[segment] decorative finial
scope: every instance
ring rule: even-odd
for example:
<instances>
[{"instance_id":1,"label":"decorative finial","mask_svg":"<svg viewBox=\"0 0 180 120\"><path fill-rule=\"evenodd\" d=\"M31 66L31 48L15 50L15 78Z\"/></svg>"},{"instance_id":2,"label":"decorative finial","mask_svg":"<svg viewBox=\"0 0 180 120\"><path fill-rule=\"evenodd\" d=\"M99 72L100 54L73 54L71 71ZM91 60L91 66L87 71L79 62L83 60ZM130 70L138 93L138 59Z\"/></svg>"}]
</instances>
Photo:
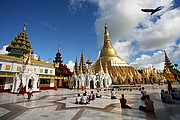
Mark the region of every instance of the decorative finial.
<instances>
[{"instance_id":1,"label":"decorative finial","mask_svg":"<svg viewBox=\"0 0 180 120\"><path fill-rule=\"evenodd\" d=\"M41 61L40 56L39 56L37 60L37 61Z\"/></svg>"},{"instance_id":2,"label":"decorative finial","mask_svg":"<svg viewBox=\"0 0 180 120\"><path fill-rule=\"evenodd\" d=\"M24 25L23 32L26 32L26 26L27 26L25 22Z\"/></svg>"},{"instance_id":3,"label":"decorative finial","mask_svg":"<svg viewBox=\"0 0 180 120\"><path fill-rule=\"evenodd\" d=\"M58 53L60 53L60 44L58 44Z\"/></svg>"},{"instance_id":4,"label":"decorative finial","mask_svg":"<svg viewBox=\"0 0 180 120\"><path fill-rule=\"evenodd\" d=\"M107 28L108 27L105 21L105 28Z\"/></svg>"}]
</instances>

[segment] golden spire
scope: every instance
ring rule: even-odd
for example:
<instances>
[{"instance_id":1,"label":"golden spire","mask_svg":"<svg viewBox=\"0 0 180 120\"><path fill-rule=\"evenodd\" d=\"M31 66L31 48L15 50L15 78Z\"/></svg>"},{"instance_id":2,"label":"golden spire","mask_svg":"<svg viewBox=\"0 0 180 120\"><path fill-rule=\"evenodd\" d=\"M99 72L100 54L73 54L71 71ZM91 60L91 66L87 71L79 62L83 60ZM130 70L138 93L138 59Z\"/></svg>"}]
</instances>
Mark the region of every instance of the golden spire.
<instances>
[{"instance_id":1,"label":"golden spire","mask_svg":"<svg viewBox=\"0 0 180 120\"><path fill-rule=\"evenodd\" d=\"M82 63L80 63L79 72L79 74L82 74Z\"/></svg>"},{"instance_id":2,"label":"golden spire","mask_svg":"<svg viewBox=\"0 0 180 120\"><path fill-rule=\"evenodd\" d=\"M58 43L58 53L60 53L60 45Z\"/></svg>"},{"instance_id":3,"label":"golden spire","mask_svg":"<svg viewBox=\"0 0 180 120\"><path fill-rule=\"evenodd\" d=\"M82 66L82 71L84 75L86 72L86 66L84 56L84 51L82 50L81 58L80 59L80 63Z\"/></svg>"},{"instance_id":4,"label":"golden spire","mask_svg":"<svg viewBox=\"0 0 180 120\"><path fill-rule=\"evenodd\" d=\"M23 32L26 32L26 26L27 26L25 22L24 25Z\"/></svg>"},{"instance_id":5,"label":"golden spire","mask_svg":"<svg viewBox=\"0 0 180 120\"><path fill-rule=\"evenodd\" d=\"M30 47L30 53L25 63L25 65L32 65L31 61L31 57L32 47Z\"/></svg>"},{"instance_id":6,"label":"golden spire","mask_svg":"<svg viewBox=\"0 0 180 120\"><path fill-rule=\"evenodd\" d=\"M78 60L76 55L75 67L74 65L75 69L74 67L76 74L80 74L77 72L79 72L78 65Z\"/></svg>"},{"instance_id":7,"label":"golden spire","mask_svg":"<svg viewBox=\"0 0 180 120\"><path fill-rule=\"evenodd\" d=\"M39 56L37 60L37 61L41 61L40 56Z\"/></svg>"},{"instance_id":8,"label":"golden spire","mask_svg":"<svg viewBox=\"0 0 180 120\"><path fill-rule=\"evenodd\" d=\"M76 69L74 65L73 73L74 77L76 74Z\"/></svg>"},{"instance_id":9,"label":"golden spire","mask_svg":"<svg viewBox=\"0 0 180 120\"><path fill-rule=\"evenodd\" d=\"M117 57L118 56L115 50L112 45L110 40L110 36L108 30L108 28L105 22L105 25L104 30L105 28L104 37L104 45L101 51L100 56L101 57L107 56L112 57Z\"/></svg>"}]
</instances>

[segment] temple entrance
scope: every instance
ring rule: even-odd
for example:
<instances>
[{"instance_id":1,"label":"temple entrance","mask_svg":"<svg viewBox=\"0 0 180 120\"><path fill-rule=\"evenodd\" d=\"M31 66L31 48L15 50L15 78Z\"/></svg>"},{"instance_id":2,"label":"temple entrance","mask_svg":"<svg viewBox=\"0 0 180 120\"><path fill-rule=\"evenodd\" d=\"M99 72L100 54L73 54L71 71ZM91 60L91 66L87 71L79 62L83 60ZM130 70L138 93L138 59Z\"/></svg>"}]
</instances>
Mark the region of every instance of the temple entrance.
<instances>
[{"instance_id":1,"label":"temple entrance","mask_svg":"<svg viewBox=\"0 0 180 120\"><path fill-rule=\"evenodd\" d=\"M100 84L98 80L97 82L97 86L96 84L97 88L100 88Z\"/></svg>"},{"instance_id":2,"label":"temple entrance","mask_svg":"<svg viewBox=\"0 0 180 120\"><path fill-rule=\"evenodd\" d=\"M128 84L130 84L130 79L128 79Z\"/></svg>"},{"instance_id":3,"label":"temple entrance","mask_svg":"<svg viewBox=\"0 0 180 120\"><path fill-rule=\"evenodd\" d=\"M106 83L105 85L105 81L107 80L103 79L103 87L105 87Z\"/></svg>"},{"instance_id":4,"label":"temple entrance","mask_svg":"<svg viewBox=\"0 0 180 120\"><path fill-rule=\"evenodd\" d=\"M77 81L77 89L80 89L79 85L79 81Z\"/></svg>"},{"instance_id":5,"label":"temple entrance","mask_svg":"<svg viewBox=\"0 0 180 120\"><path fill-rule=\"evenodd\" d=\"M29 89L32 85L32 79L29 79L28 86Z\"/></svg>"},{"instance_id":6,"label":"temple entrance","mask_svg":"<svg viewBox=\"0 0 180 120\"><path fill-rule=\"evenodd\" d=\"M144 80L145 85L147 82L145 77Z\"/></svg>"},{"instance_id":7,"label":"temple entrance","mask_svg":"<svg viewBox=\"0 0 180 120\"><path fill-rule=\"evenodd\" d=\"M153 83L155 83L155 78L153 76Z\"/></svg>"},{"instance_id":8,"label":"temple entrance","mask_svg":"<svg viewBox=\"0 0 180 120\"><path fill-rule=\"evenodd\" d=\"M94 83L92 79L90 82L90 89L94 89Z\"/></svg>"},{"instance_id":9,"label":"temple entrance","mask_svg":"<svg viewBox=\"0 0 180 120\"><path fill-rule=\"evenodd\" d=\"M135 79L135 82L138 83L137 79Z\"/></svg>"},{"instance_id":10,"label":"temple entrance","mask_svg":"<svg viewBox=\"0 0 180 120\"><path fill-rule=\"evenodd\" d=\"M59 88L59 78L58 80L57 78L56 83L57 88Z\"/></svg>"}]
</instances>

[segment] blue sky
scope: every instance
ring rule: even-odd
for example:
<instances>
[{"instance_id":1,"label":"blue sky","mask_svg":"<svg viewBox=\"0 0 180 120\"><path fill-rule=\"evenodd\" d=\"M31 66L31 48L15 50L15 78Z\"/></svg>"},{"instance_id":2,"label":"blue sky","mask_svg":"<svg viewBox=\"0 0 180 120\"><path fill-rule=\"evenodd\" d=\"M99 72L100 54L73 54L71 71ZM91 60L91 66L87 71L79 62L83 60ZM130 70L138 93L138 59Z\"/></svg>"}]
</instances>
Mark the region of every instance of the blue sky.
<instances>
[{"instance_id":1,"label":"blue sky","mask_svg":"<svg viewBox=\"0 0 180 120\"><path fill-rule=\"evenodd\" d=\"M7 45L14 39L16 35L23 31L23 23L27 22L27 33L35 54L41 57L42 60L46 61L50 58L51 63L57 52L58 43L60 43L61 52L64 63L71 67L74 63L76 56L78 57L78 61L80 61L80 56L83 48L86 61L90 57L93 62L98 58L98 54L101 49L103 44L104 22L107 22L109 29L111 40L113 45L117 51L119 56L133 66L137 68L150 66L154 66L158 69L162 69L164 64L164 55L162 51L166 50L168 55L173 63L178 63L180 67L179 57L180 59L180 28L177 27L180 22L180 4L179 0L146 0L142 1L136 0L116 0L112 1L96 0L0 0L0 43L1 54L3 51L3 46ZM141 8L155 8L160 5L166 6L160 11L152 16L148 13L141 12ZM136 27L139 25L143 26L142 28Z\"/></svg>"}]
</instances>

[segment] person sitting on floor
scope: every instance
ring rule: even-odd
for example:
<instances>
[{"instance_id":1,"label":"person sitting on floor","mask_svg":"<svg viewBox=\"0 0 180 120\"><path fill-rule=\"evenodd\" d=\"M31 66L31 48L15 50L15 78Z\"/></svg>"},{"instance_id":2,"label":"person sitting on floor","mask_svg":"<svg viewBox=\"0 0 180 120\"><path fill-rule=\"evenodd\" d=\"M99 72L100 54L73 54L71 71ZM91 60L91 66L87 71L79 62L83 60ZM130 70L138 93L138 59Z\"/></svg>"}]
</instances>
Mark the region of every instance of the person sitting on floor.
<instances>
[{"instance_id":1,"label":"person sitting on floor","mask_svg":"<svg viewBox=\"0 0 180 120\"><path fill-rule=\"evenodd\" d=\"M79 104L81 100L80 93L77 94L77 95L75 104Z\"/></svg>"},{"instance_id":2,"label":"person sitting on floor","mask_svg":"<svg viewBox=\"0 0 180 120\"><path fill-rule=\"evenodd\" d=\"M120 95L123 97L120 99L121 108L124 108L133 109L125 103L128 101L124 98L124 94Z\"/></svg>"},{"instance_id":3,"label":"person sitting on floor","mask_svg":"<svg viewBox=\"0 0 180 120\"><path fill-rule=\"evenodd\" d=\"M95 96L92 90L91 93L89 97L89 100L95 100Z\"/></svg>"},{"instance_id":4,"label":"person sitting on floor","mask_svg":"<svg viewBox=\"0 0 180 120\"><path fill-rule=\"evenodd\" d=\"M139 106L139 109L144 111L147 112L154 112L154 104L153 106L154 102L155 101L150 100L150 96L148 95L146 95L146 98L145 103L146 107L141 106L143 105Z\"/></svg>"},{"instance_id":5,"label":"person sitting on floor","mask_svg":"<svg viewBox=\"0 0 180 120\"><path fill-rule=\"evenodd\" d=\"M165 93L163 88L161 91L161 99L163 103L165 100L165 96L164 98Z\"/></svg>"},{"instance_id":6,"label":"person sitting on floor","mask_svg":"<svg viewBox=\"0 0 180 120\"><path fill-rule=\"evenodd\" d=\"M96 98L101 98L101 95L99 89L96 94Z\"/></svg>"},{"instance_id":7,"label":"person sitting on floor","mask_svg":"<svg viewBox=\"0 0 180 120\"><path fill-rule=\"evenodd\" d=\"M142 87L141 94L142 95L141 100L146 100L146 95L147 95L145 90L144 89L146 88Z\"/></svg>"},{"instance_id":8,"label":"person sitting on floor","mask_svg":"<svg viewBox=\"0 0 180 120\"><path fill-rule=\"evenodd\" d=\"M174 103L171 98L171 95L168 94L168 91L165 91L164 100L165 98L164 102L167 103Z\"/></svg>"},{"instance_id":9,"label":"person sitting on floor","mask_svg":"<svg viewBox=\"0 0 180 120\"><path fill-rule=\"evenodd\" d=\"M172 90L172 94L171 92L172 98L174 100L180 100L180 96L179 93L174 90Z\"/></svg>"},{"instance_id":10,"label":"person sitting on floor","mask_svg":"<svg viewBox=\"0 0 180 120\"><path fill-rule=\"evenodd\" d=\"M84 105L88 104L87 99L87 97L85 93L83 93L83 96L81 98L80 104L86 104Z\"/></svg>"},{"instance_id":11,"label":"person sitting on floor","mask_svg":"<svg viewBox=\"0 0 180 120\"><path fill-rule=\"evenodd\" d=\"M111 94L111 99L117 99L115 94L116 94L114 90L115 89L112 89Z\"/></svg>"}]
</instances>

